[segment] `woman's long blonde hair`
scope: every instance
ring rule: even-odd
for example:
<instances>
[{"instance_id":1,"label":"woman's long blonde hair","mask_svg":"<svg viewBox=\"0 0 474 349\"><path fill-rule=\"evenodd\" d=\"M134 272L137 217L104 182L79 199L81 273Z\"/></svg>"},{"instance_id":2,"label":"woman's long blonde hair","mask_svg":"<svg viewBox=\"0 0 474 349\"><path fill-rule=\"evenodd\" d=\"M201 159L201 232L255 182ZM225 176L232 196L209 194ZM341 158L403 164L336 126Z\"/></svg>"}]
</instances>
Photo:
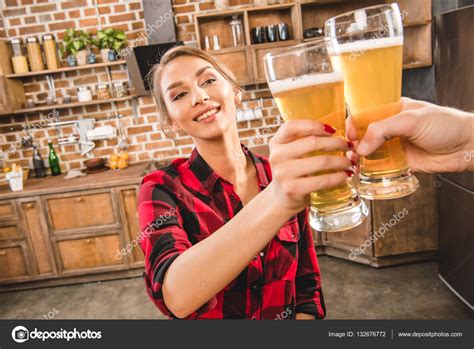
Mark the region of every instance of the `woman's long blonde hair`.
<instances>
[{"instance_id":1,"label":"woman's long blonde hair","mask_svg":"<svg viewBox=\"0 0 474 349\"><path fill-rule=\"evenodd\" d=\"M236 91L243 91L232 72L224 65L216 60L211 54L201 49L187 46L176 46L165 53L162 57L159 63L152 68L149 74L149 80L152 88L152 92L157 104L159 117L160 127L167 137L171 138L167 133L167 129L170 125L170 116L164 100L163 92L161 89L161 78L162 72L165 66L177 58L183 56L191 56L200 58L210 63L212 67L216 69L223 77L231 83Z\"/></svg>"}]
</instances>

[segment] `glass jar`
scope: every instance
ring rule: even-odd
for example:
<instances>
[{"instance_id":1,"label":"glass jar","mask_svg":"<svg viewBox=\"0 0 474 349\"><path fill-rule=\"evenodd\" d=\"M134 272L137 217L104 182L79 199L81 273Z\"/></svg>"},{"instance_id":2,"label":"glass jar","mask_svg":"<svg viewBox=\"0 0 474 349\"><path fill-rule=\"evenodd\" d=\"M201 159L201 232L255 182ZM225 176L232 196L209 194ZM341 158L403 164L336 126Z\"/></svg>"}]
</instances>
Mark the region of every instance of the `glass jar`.
<instances>
[{"instance_id":1,"label":"glass jar","mask_svg":"<svg viewBox=\"0 0 474 349\"><path fill-rule=\"evenodd\" d=\"M47 34L43 36L43 48L45 56L47 68L50 70L55 70L60 68L61 66L58 54L58 52L55 37L51 34Z\"/></svg>"},{"instance_id":2,"label":"glass jar","mask_svg":"<svg viewBox=\"0 0 474 349\"><path fill-rule=\"evenodd\" d=\"M81 86L83 87L78 87L77 90L78 101L81 102L87 102L92 101L92 93L89 87L85 86Z\"/></svg>"},{"instance_id":3,"label":"glass jar","mask_svg":"<svg viewBox=\"0 0 474 349\"><path fill-rule=\"evenodd\" d=\"M233 47L236 47L244 45L244 43L243 28L241 19L239 19L238 15L233 15L231 20L229 24L230 24L231 28L232 40Z\"/></svg>"},{"instance_id":4,"label":"glass jar","mask_svg":"<svg viewBox=\"0 0 474 349\"><path fill-rule=\"evenodd\" d=\"M109 85L106 83L99 83L96 88L96 90L97 98L100 100L108 99L112 96L110 96L110 92Z\"/></svg>"},{"instance_id":5,"label":"glass jar","mask_svg":"<svg viewBox=\"0 0 474 349\"><path fill-rule=\"evenodd\" d=\"M20 39L15 38L10 40L10 43L12 47L13 53L13 55L11 59L12 61L13 70L15 74L20 74L29 72L29 70L27 58L24 54Z\"/></svg>"},{"instance_id":6,"label":"glass jar","mask_svg":"<svg viewBox=\"0 0 474 349\"><path fill-rule=\"evenodd\" d=\"M44 70L44 64L40 44L37 38L33 36L25 38L27 48L29 64L30 64L31 71L40 71Z\"/></svg>"},{"instance_id":7,"label":"glass jar","mask_svg":"<svg viewBox=\"0 0 474 349\"><path fill-rule=\"evenodd\" d=\"M115 82L114 81L113 86L112 94L114 98L120 98L124 97L128 95L126 84L125 82Z\"/></svg>"}]
</instances>

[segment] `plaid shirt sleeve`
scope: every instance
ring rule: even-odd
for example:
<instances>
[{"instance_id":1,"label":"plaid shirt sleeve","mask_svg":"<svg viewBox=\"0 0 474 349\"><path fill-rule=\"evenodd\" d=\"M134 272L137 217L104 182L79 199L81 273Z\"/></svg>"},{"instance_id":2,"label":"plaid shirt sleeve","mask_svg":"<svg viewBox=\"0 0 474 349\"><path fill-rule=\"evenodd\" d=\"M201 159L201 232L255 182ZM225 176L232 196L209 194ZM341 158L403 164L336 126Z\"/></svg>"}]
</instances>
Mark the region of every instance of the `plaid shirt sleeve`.
<instances>
[{"instance_id":1,"label":"plaid shirt sleeve","mask_svg":"<svg viewBox=\"0 0 474 349\"><path fill-rule=\"evenodd\" d=\"M299 249L299 261L296 276L296 299L295 312L313 315L318 319L324 318L326 314L325 304L322 292L320 270L314 245L312 233L308 220L308 209L298 214L300 223L301 228L301 239Z\"/></svg>"},{"instance_id":2,"label":"plaid shirt sleeve","mask_svg":"<svg viewBox=\"0 0 474 349\"><path fill-rule=\"evenodd\" d=\"M141 233L140 234L140 244L145 256L145 269L144 276L147 292L150 298L162 313L171 318L178 319L167 307L163 298L162 287L165 274L172 262L181 254L192 246L187 234L183 227L183 221L177 203L177 196L176 184L170 176L162 171L156 171L143 179L140 190L138 208ZM186 318L193 319L215 307L218 300L214 297Z\"/></svg>"}]
</instances>

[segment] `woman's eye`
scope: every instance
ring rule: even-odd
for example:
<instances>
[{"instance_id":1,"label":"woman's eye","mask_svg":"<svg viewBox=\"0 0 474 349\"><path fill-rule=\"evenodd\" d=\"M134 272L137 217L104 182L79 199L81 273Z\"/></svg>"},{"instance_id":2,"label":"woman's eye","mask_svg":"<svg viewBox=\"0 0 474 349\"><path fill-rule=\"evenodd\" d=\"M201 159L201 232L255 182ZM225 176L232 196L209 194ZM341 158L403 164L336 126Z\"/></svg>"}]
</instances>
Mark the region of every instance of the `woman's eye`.
<instances>
[{"instance_id":1,"label":"woman's eye","mask_svg":"<svg viewBox=\"0 0 474 349\"><path fill-rule=\"evenodd\" d=\"M185 94L184 92L183 92L179 94L174 97L173 100L174 101L181 99Z\"/></svg>"},{"instance_id":2,"label":"woman's eye","mask_svg":"<svg viewBox=\"0 0 474 349\"><path fill-rule=\"evenodd\" d=\"M203 83L203 85L207 85L212 83L216 81L216 80L215 78L211 78L207 80Z\"/></svg>"}]
</instances>

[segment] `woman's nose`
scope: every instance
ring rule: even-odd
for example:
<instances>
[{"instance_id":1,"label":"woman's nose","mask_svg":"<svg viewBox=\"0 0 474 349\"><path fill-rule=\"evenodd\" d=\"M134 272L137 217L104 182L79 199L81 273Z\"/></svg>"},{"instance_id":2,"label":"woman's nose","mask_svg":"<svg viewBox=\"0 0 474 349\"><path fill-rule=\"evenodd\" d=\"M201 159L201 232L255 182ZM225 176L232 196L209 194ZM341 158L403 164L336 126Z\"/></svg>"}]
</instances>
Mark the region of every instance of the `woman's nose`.
<instances>
[{"instance_id":1,"label":"woman's nose","mask_svg":"<svg viewBox=\"0 0 474 349\"><path fill-rule=\"evenodd\" d=\"M209 97L205 90L201 89L198 89L193 92L192 106L194 106L198 104L202 104L205 101L209 100Z\"/></svg>"}]
</instances>

